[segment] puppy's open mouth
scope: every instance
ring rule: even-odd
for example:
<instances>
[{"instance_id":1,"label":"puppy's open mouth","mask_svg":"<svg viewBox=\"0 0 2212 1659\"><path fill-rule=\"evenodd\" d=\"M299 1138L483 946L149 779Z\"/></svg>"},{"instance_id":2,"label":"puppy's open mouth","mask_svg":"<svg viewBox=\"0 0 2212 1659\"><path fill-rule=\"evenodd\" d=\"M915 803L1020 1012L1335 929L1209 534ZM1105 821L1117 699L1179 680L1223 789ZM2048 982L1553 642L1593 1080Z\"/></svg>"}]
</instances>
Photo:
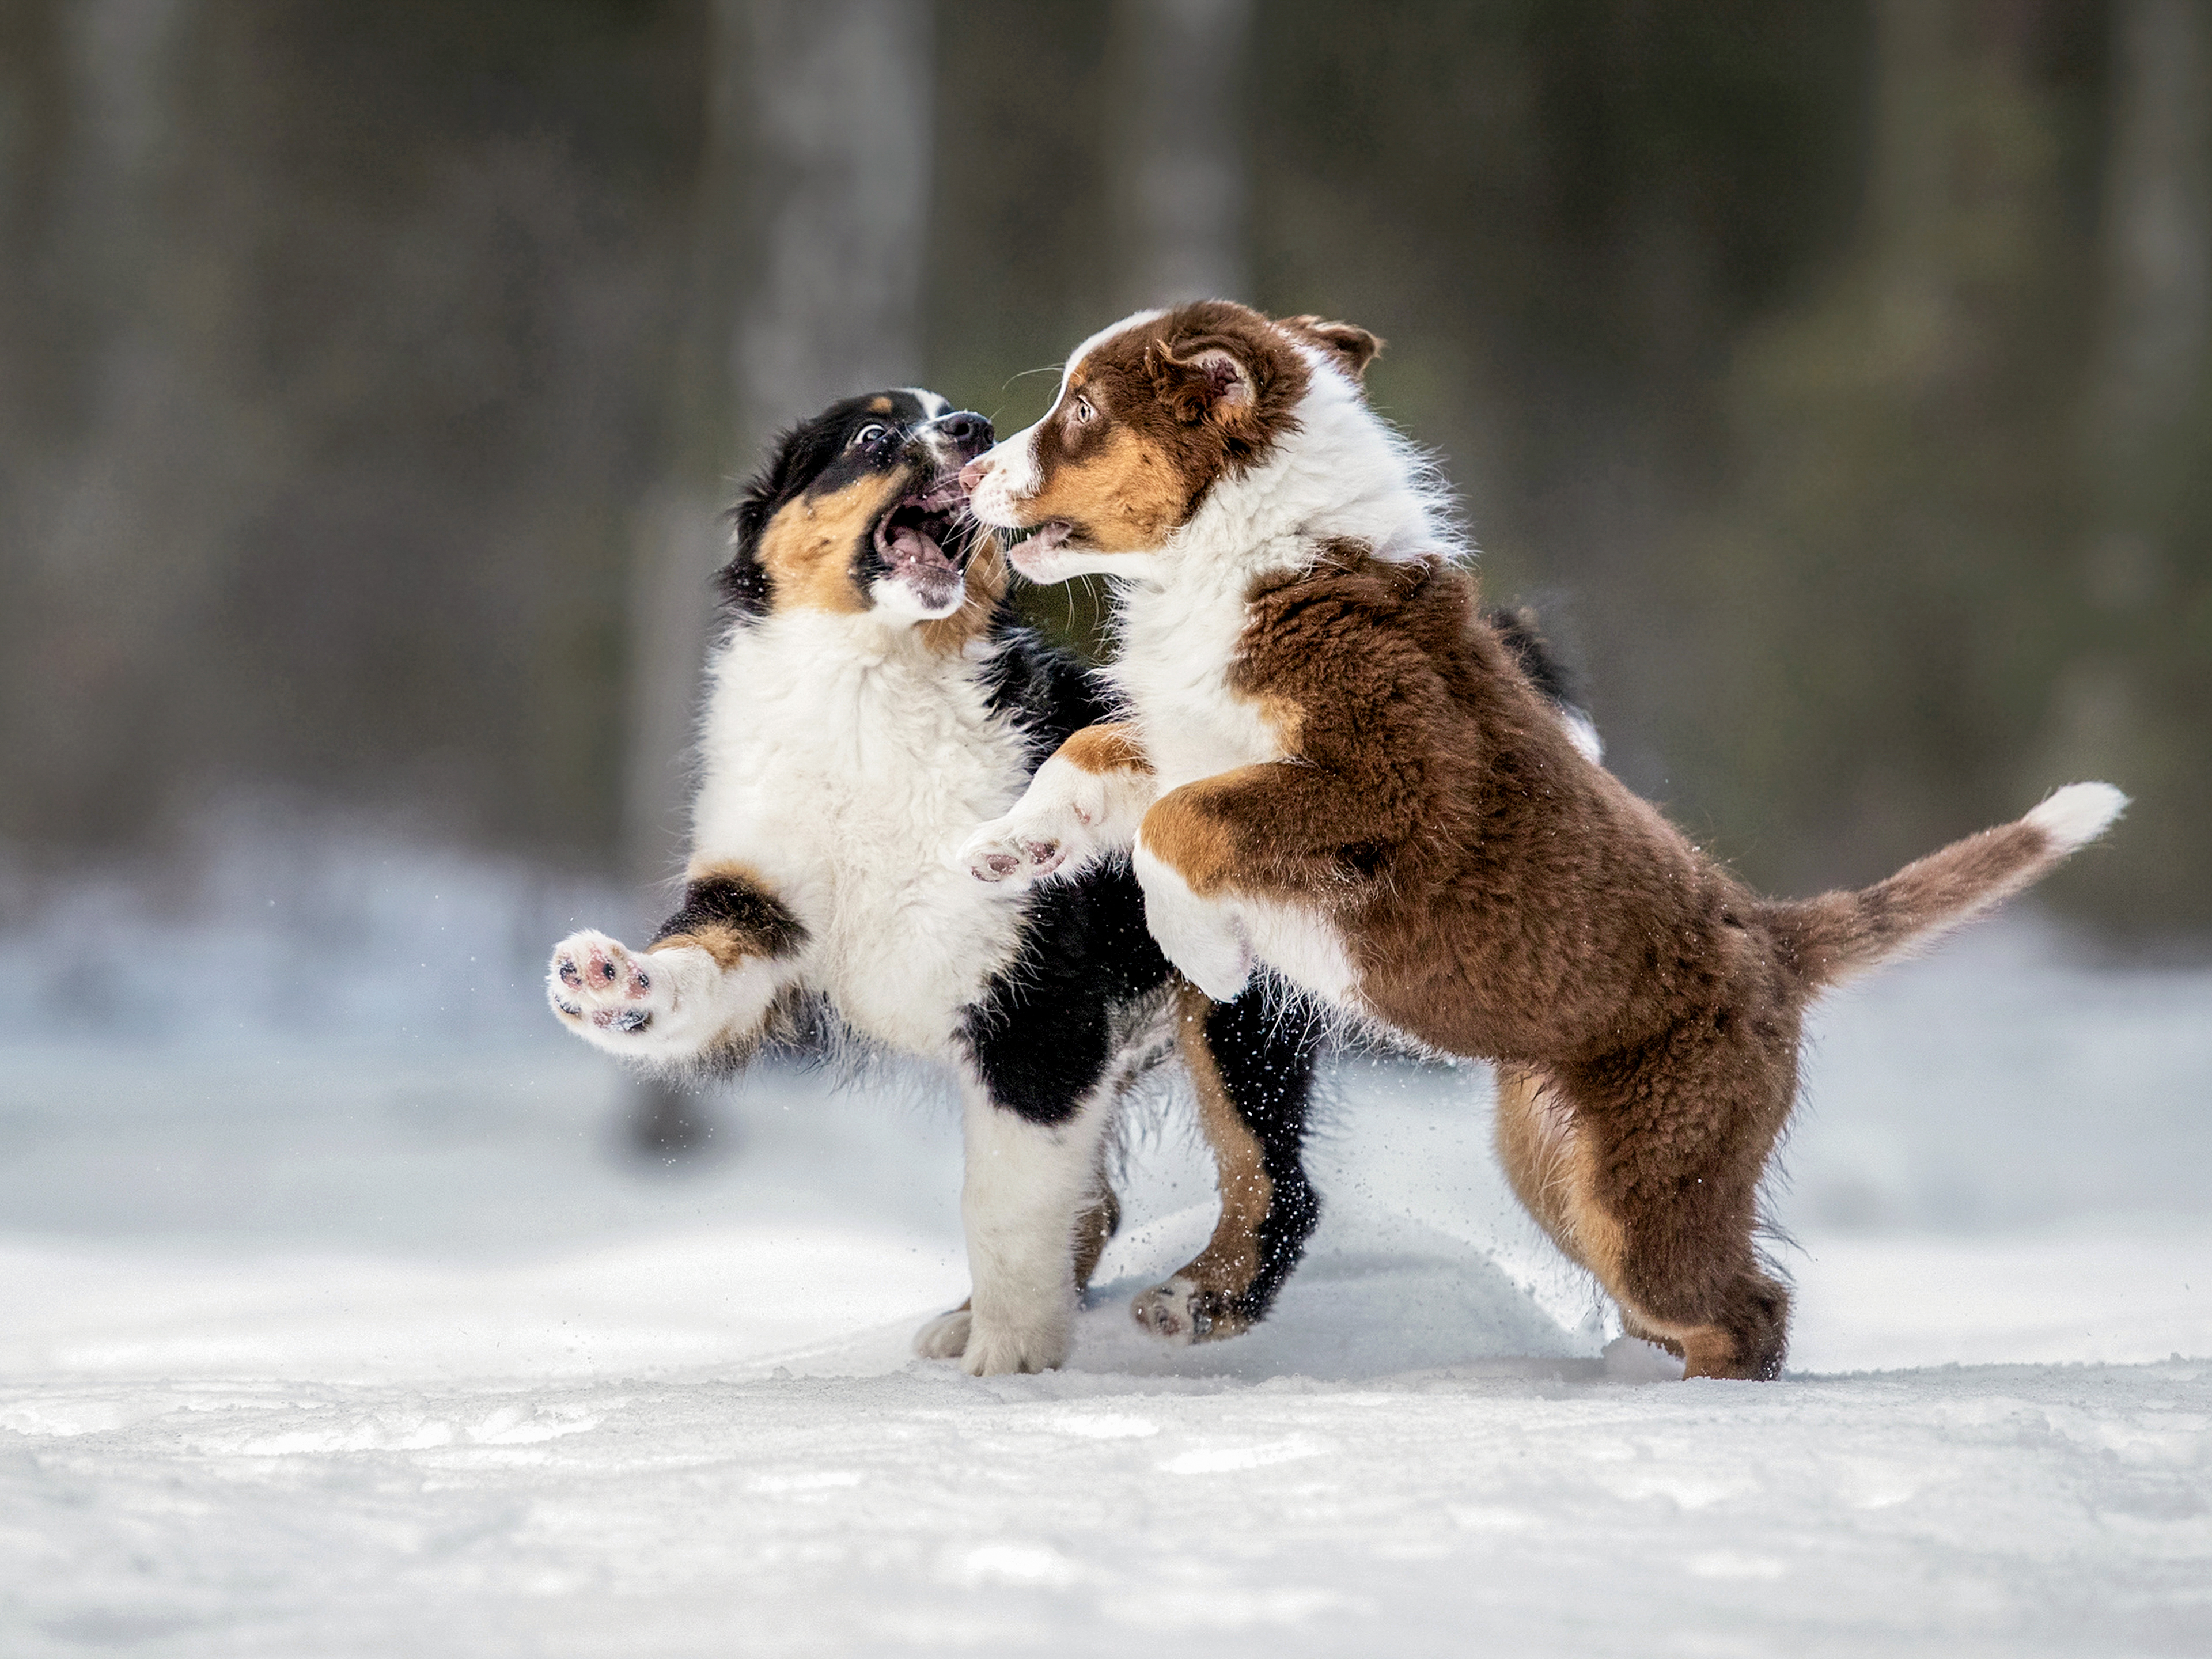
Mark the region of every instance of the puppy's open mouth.
<instances>
[{"instance_id":1,"label":"puppy's open mouth","mask_svg":"<svg viewBox=\"0 0 2212 1659\"><path fill-rule=\"evenodd\" d=\"M1069 543L1074 533L1074 527L1068 520L1054 519L1021 530L1000 532L1011 555L1051 553Z\"/></svg>"},{"instance_id":2,"label":"puppy's open mouth","mask_svg":"<svg viewBox=\"0 0 2212 1659\"><path fill-rule=\"evenodd\" d=\"M971 546L957 474L948 474L936 480L922 491L902 500L874 526L874 546L892 574L927 589L957 583Z\"/></svg>"}]
</instances>

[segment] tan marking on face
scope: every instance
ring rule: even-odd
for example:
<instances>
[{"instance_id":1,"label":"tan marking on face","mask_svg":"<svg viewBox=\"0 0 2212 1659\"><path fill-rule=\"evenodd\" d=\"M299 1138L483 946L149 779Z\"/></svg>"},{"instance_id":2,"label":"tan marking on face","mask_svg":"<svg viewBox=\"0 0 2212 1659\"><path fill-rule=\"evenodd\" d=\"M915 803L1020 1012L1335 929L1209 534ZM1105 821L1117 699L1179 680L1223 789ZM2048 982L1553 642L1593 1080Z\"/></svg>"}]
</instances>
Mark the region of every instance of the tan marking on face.
<instances>
[{"instance_id":1,"label":"tan marking on face","mask_svg":"<svg viewBox=\"0 0 2212 1659\"><path fill-rule=\"evenodd\" d=\"M1286 335L1258 312L1225 302L1199 301L1149 318L1097 342L1075 363L1053 409L1029 435L1035 484L1018 504L1024 525L1063 519L1075 528L1069 545L1094 553L1151 551L1188 519L1217 480L1255 464L1297 424L1296 410L1310 381L1310 369Z\"/></svg>"},{"instance_id":2,"label":"tan marking on face","mask_svg":"<svg viewBox=\"0 0 2212 1659\"><path fill-rule=\"evenodd\" d=\"M920 626L925 647L939 654L956 653L988 632L1008 584L1006 567L996 537L988 539L970 557L965 569L963 603L948 617L925 621Z\"/></svg>"},{"instance_id":3,"label":"tan marking on face","mask_svg":"<svg viewBox=\"0 0 2212 1659\"><path fill-rule=\"evenodd\" d=\"M1062 518L1079 527L1082 546L1100 552L1139 551L1156 548L1188 514L1193 489L1170 459L1127 426L1115 426L1083 455L1063 459L1047 471L1040 491L1024 503L1024 514L1032 523Z\"/></svg>"},{"instance_id":4,"label":"tan marking on face","mask_svg":"<svg viewBox=\"0 0 2212 1659\"><path fill-rule=\"evenodd\" d=\"M902 471L866 477L832 494L801 495L785 504L765 527L759 540L757 556L770 577L776 608L809 608L836 614L860 614L871 607L854 580L853 562L880 516L900 499L908 482Z\"/></svg>"},{"instance_id":5,"label":"tan marking on face","mask_svg":"<svg viewBox=\"0 0 2212 1659\"><path fill-rule=\"evenodd\" d=\"M1203 993L1186 984L1178 990L1178 1044L1195 1089L1200 1128L1215 1156L1221 1212L1207 1246L1173 1277L1188 1279L1196 1288L1193 1308L1211 1320L1210 1337L1234 1334L1249 1322L1228 1305L1250 1288L1261 1269L1259 1229L1270 1215L1273 1192L1259 1140L1236 1109L1206 1037L1206 1020L1213 1006Z\"/></svg>"},{"instance_id":6,"label":"tan marking on face","mask_svg":"<svg viewBox=\"0 0 2212 1659\"><path fill-rule=\"evenodd\" d=\"M1082 771L1096 775L1122 772L1151 773L1153 769L1132 726L1126 723L1102 723L1077 732L1064 742L1055 754Z\"/></svg>"},{"instance_id":7,"label":"tan marking on face","mask_svg":"<svg viewBox=\"0 0 2212 1659\"><path fill-rule=\"evenodd\" d=\"M871 412L887 415L893 412L895 406L893 399L886 395L878 395L872 399L867 406Z\"/></svg>"}]
</instances>

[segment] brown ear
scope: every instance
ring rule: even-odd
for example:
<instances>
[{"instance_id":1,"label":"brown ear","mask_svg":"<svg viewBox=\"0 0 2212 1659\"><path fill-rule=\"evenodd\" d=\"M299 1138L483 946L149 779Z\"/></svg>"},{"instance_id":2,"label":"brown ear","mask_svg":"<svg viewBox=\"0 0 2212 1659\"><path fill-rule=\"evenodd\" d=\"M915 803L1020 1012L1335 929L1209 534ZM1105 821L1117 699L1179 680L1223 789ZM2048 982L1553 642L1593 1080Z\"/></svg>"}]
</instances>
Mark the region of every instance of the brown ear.
<instances>
[{"instance_id":1,"label":"brown ear","mask_svg":"<svg viewBox=\"0 0 2212 1659\"><path fill-rule=\"evenodd\" d=\"M1304 342L1324 351L1356 384L1362 384L1368 364L1382 350L1386 343L1374 333L1355 325L1310 314L1283 319L1279 325Z\"/></svg>"},{"instance_id":2,"label":"brown ear","mask_svg":"<svg viewBox=\"0 0 2212 1659\"><path fill-rule=\"evenodd\" d=\"M1232 423L1256 403L1257 391L1254 371L1226 339L1212 337L1182 342L1181 352L1158 342L1147 349L1146 362L1158 395L1183 424L1194 424L1210 414Z\"/></svg>"}]
</instances>

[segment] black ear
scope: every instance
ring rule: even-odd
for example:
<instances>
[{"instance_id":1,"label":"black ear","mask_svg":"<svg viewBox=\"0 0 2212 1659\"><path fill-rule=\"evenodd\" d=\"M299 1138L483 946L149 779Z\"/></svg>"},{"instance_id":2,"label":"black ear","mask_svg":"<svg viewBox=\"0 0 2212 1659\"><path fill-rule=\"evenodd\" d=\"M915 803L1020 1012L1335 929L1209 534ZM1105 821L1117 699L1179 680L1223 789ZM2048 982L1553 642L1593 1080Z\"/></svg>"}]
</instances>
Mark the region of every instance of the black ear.
<instances>
[{"instance_id":1,"label":"black ear","mask_svg":"<svg viewBox=\"0 0 2212 1659\"><path fill-rule=\"evenodd\" d=\"M740 550L750 550L778 508L799 495L835 456L840 443L837 428L816 421L801 423L781 434L771 447L769 461L747 483L727 515L733 527L733 540Z\"/></svg>"},{"instance_id":2,"label":"black ear","mask_svg":"<svg viewBox=\"0 0 2212 1659\"><path fill-rule=\"evenodd\" d=\"M1382 351L1386 343L1372 332L1352 325L1308 314L1284 319L1279 325L1309 344L1321 349L1357 384L1362 384L1368 364Z\"/></svg>"},{"instance_id":3,"label":"black ear","mask_svg":"<svg viewBox=\"0 0 2212 1659\"><path fill-rule=\"evenodd\" d=\"M747 620L765 615L772 606L773 580L758 556L758 539L776 511L800 493L836 453L839 435L836 428L816 420L796 426L781 434L772 447L768 462L748 483L726 515L732 526L732 556L716 575L715 585L727 613Z\"/></svg>"}]
</instances>

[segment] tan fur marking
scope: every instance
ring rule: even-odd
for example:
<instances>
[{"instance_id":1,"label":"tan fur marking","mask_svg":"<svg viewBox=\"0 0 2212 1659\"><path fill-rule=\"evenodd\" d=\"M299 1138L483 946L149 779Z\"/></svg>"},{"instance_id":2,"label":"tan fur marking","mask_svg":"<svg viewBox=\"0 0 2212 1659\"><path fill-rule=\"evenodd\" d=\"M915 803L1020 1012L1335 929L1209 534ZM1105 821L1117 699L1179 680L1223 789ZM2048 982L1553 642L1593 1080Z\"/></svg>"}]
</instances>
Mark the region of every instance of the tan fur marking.
<instances>
[{"instance_id":1,"label":"tan fur marking","mask_svg":"<svg viewBox=\"0 0 2212 1659\"><path fill-rule=\"evenodd\" d=\"M1076 1217L1073 1231L1073 1264L1075 1285L1079 1293L1088 1288L1105 1247L1118 1229L1121 1211L1117 1196L1102 1176L1100 1187L1090 1204Z\"/></svg>"},{"instance_id":2,"label":"tan fur marking","mask_svg":"<svg viewBox=\"0 0 2212 1659\"><path fill-rule=\"evenodd\" d=\"M1197 896L1212 896L1223 891L1239 866L1232 822L1208 808L1212 796L1237 787L1261 767L1240 768L1172 791L1147 810L1139 831L1145 848L1175 870Z\"/></svg>"},{"instance_id":3,"label":"tan fur marking","mask_svg":"<svg viewBox=\"0 0 2212 1659\"><path fill-rule=\"evenodd\" d=\"M1625 1239L1620 1223L1598 1203L1587 1137L1578 1132L1570 1104L1552 1091L1540 1073L1528 1067L1499 1066L1497 1081L1496 1146L1509 1180L1525 1206L1564 1253L1597 1278L1619 1302Z\"/></svg>"},{"instance_id":4,"label":"tan fur marking","mask_svg":"<svg viewBox=\"0 0 2212 1659\"><path fill-rule=\"evenodd\" d=\"M1030 435L1037 489L1020 504L1024 524L1063 520L1073 528L1070 545L1106 554L1152 550L1188 517L1217 479L1251 466L1296 424L1295 406L1310 380L1308 366L1287 335L1243 307L1197 301L1117 333L1095 345L1073 369L1063 394Z\"/></svg>"},{"instance_id":5,"label":"tan fur marking","mask_svg":"<svg viewBox=\"0 0 2212 1659\"><path fill-rule=\"evenodd\" d=\"M770 576L776 605L813 609L837 614L860 614L869 609L869 602L853 580L853 558L884 511L898 499L907 483L902 474L895 472L864 478L832 495L799 496L781 508L761 534L757 556Z\"/></svg>"},{"instance_id":6,"label":"tan fur marking","mask_svg":"<svg viewBox=\"0 0 2212 1659\"><path fill-rule=\"evenodd\" d=\"M871 399L867 406L871 412L880 414L889 414L893 411L895 405L892 398L887 395L879 395Z\"/></svg>"},{"instance_id":7,"label":"tan fur marking","mask_svg":"<svg viewBox=\"0 0 2212 1659\"><path fill-rule=\"evenodd\" d=\"M1576 1123L1571 1106L1549 1089L1540 1072L1529 1067L1499 1066L1497 1083L1496 1146L1510 1182L1522 1203L1565 1255L1593 1274L1620 1309L1626 1334L1664 1348L1686 1361L1685 1376L1740 1377L1744 1372L1738 1343L1720 1326L1684 1327L1659 1319L1635 1304L1624 1282L1625 1232L1620 1222L1598 1201L1587 1136Z\"/></svg>"},{"instance_id":8,"label":"tan fur marking","mask_svg":"<svg viewBox=\"0 0 2212 1659\"><path fill-rule=\"evenodd\" d=\"M1061 463L1048 472L1042 489L1024 505L1030 522L1062 518L1080 526L1085 544L1103 553L1153 549L1188 514L1192 487L1171 462L1136 433L1123 426L1109 431L1094 453Z\"/></svg>"},{"instance_id":9,"label":"tan fur marking","mask_svg":"<svg viewBox=\"0 0 2212 1659\"><path fill-rule=\"evenodd\" d=\"M1304 722L1304 711L1300 704L1286 696L1264 696L1256 700L1261 717L1273 732L1278 744L1285 755L1296 755L1298 751L1299 737Z\"/></svg>"},{"instance_id":10,"label":"tan fur marking","mask_svg":"<svg viewBox=\"0 0 2212 1659\"><path fill-rule=\"evenodd\" d=\"M1241 1332L1249 1322L1226 1304L1251 1287L1261 1269L1258 1230L1270 1212L1273 1186L1266 1171L1261 1144L1235 1108L1206 1038L1206 1022L1213 1005L1203 993L1185 984L1178 992L1178 1042L1195 1090L1200 1127L1216 1158L1221 1213L1206 1249L1172 1277L1188 1279L1196 1286L1199 1297L1219 1299L1213 1306L1194 1304L1194 1310L1205 1312L1212 1322L1206 1336L1217 1338Z\"/></svg>"},{"instance_id":11,"label":"tan fur marking","mask_svg":"<svg viewBox=\"0 0 2212 1659\"><path fill-rule=\"evenodd\" d=\"M766 954L758 938L727 927L708 926L666 935L647 947L647 953L688 945L704 950L725 971ZM775 889L761 875L739 861L694 858L686 867L686 883L721 879L767 894Z\"/></svg>"},{"instance_id":12,"label":"tan fur marking","mask_svg":"<svg viewBox=\"0 0 2212 1659\"><path fill-rule=\"evenodd\" d=\"M1103 723L1082 729L1065 740L1055 755L1082 771L1095 775L1126 771L1150 774L1153 769L1132 726L1125 722Z\"/></svg>"},{"instance_id":13,"label":"tan fur marking","mask_svg":"<svg viewBox=\"0 0 2212 1659\"><path fill-rule=\"evenodd\" d=\"M687 863L685 877L686 883L720 879L744 884L763 892L773 891L772 886L757 871L738 860L695 857Z\"/></svg>"},{"instance_id":14,"label":"tan fur marking","mask_svg":"<svg viewBox=\"0 0 2212 1659\"><path fill-rule=\"evenodd\" d=\"M761 953L751 942L731 930L709 928L693 933L671 934L646 947L647 954L688 945L705 951L722 969L729 969Z\"/></svg>"}]
</instances>

